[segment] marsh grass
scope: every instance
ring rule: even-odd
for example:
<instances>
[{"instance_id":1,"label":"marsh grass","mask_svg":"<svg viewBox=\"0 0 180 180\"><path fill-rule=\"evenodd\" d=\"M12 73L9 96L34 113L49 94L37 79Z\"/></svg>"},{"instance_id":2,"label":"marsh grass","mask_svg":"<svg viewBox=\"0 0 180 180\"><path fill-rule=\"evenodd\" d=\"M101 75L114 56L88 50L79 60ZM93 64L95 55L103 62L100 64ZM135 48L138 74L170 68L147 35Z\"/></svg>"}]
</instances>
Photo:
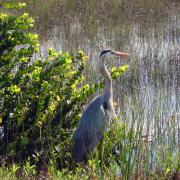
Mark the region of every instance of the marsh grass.
<instances>
[{"instance_id":1,"label":"marsh grass","mask_svg":"<svg viewBox=\"0 0 180 180\"><path fill-rule=\"evenodd\" d=\"M100 78L98 72L96 58L99 56L95 52L107 47L112 47L116 49L124 49L132 53L132 57L129 62L129 70L114 83L114 100L116 104L116 111L120 120L110 126L112 127L105 133L104 146L104 155L102 164L100 164L98 157L97 148L87 164L81 163L77 165L70 161L72 131L66 133L67 142L66 147L62 147L61 141L55 149L52 143L52 152L48 160L41 169L36 169L30 161L20 165L12 165L0 168L0 177L6 179L10 178L15 179L20 177L27 178L72 179L159 179L168 179L177 178L180 170L179 136L180 106L180 79L179 37L179 16L175 9L180 5L175 1L165 0L154 1L136 0L131 1L119 0L105 1L45 0L25 0L28 5L26 10L35 17L36 21L35 31L40 33L41 41L46 42L42 48L43 53L51 44L58 49L70 49L72 52L78 48L83 49L89 54L91 60L88 68L85 73L89 82L98 81ZM118 62L107 64L113 66L123 64ZM38 153L33 159L43 158ZM70 153L64 154L63 148ZM102 90L96 93L101 94ZM50 32L54 32L53 36Z\"/></svg>"},{"instance_id":2,"label":"marsh grass","mask_svg":"<svg viewBox=\"0 0 180 180\"><path fill-rule=\"evenodd\" d=\"M49 158L49 163L37 171L34 166L28 160L23 166L14 164L8 168L0 168L1 171L0 176L6 178L10 177L15 179L21 177L30 179L36 177L41 178L56 179L90 179L88 178L97 179L101 178L110 179L139 179L172 178L178 175L179 167L179 155L177 139L173 139L178 135L173 135L172 129L174 128L174 124L169 123L164 132L161 131L161 128L157 121L156 126L149 122L146 133L143 132L145 114L142 113L143 110L132 105L131 107L134 112L131 123L127 124L127 123L114 122L105 134L104 141L104 149L103 162L100 162L98 156L98 148L94 150L94 153L88 161L88 163L81 163L77 165L72 164L63 169L59 170L55 159L59 156L52 152L52 157ZM152 128L156 129L155 134L150 134ZM168 120L177 121L173 118L179 118L175 116ZM120 117L121 121L125 118ZM163 136L165 132L167 136ZM138 115L137 110L140 114Z\"/></svg>"},{"instance_id":3,"label":"marsh grass","mask_svg":"<svg viewBox=\"0 0 180 180\"><path fill-rule=\"evenodd\" d=\"M165 23L170 12L173 11L176 6L177 5L175 1L167 0L157 0L159 1L152 0L148 1L142 0L134 1L128 0L114 0L110 1L106 0L99 1L91 0L86 1L82 0L78 1L74 0L24 0L27 4L25 11L29 12L35 19L36 21L35 31L40 35L40 37L47 40L51 34L54 27L57 26L61 28L61 33L65 28L65 34L66 38L71 38L71 28L70 26L79 21L82 27L81 32L83 36L88 36L93 42L94 36L97 36L99 26L103 28L109 28L112 24L114 28L116 24L126 27L126 31L128 31L128 26L132 23L136 23L143 26L145 25L149 28L153 25L159 26ZM20 0L12 0L16 2Z\"/></svg>"}]
</instances>

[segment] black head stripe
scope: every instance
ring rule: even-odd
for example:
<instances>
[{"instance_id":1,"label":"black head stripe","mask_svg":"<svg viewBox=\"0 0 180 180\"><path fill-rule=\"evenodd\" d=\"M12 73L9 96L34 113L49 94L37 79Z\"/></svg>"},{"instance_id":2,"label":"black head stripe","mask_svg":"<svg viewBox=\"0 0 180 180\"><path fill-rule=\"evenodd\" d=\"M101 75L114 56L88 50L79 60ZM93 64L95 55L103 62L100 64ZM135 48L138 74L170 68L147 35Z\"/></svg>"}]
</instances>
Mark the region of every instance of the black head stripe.
<instances>
[{"instance_id":1,"label":"black head stripe","mask_svg":"<svg viewBox=\"0 0 180 180\"><path fill-rule=\"evenodd\" d=\"M111 52L111 50L104 50L100 53L100 57L101 56L107 53Z\"/></svg>"}]
</instances>

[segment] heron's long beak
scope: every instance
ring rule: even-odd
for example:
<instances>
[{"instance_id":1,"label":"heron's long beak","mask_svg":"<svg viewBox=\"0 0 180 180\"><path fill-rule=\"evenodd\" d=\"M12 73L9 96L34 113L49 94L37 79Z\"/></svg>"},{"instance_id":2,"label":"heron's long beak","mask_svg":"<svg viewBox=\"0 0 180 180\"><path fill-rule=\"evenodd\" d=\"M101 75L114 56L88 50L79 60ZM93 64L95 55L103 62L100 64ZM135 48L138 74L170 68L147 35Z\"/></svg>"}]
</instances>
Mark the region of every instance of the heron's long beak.
<instances>
[{"instance_id":1,"label":"heron's long beak","mask_svg":"<svg viewBox=\"0 0 180 180\"><path fill-rule=\"evenodd\" d=\"M112 51L111 53L116 56L123 58L126 58L130 56L130 54L124 52Z\"/></svg>"}]
</instances>

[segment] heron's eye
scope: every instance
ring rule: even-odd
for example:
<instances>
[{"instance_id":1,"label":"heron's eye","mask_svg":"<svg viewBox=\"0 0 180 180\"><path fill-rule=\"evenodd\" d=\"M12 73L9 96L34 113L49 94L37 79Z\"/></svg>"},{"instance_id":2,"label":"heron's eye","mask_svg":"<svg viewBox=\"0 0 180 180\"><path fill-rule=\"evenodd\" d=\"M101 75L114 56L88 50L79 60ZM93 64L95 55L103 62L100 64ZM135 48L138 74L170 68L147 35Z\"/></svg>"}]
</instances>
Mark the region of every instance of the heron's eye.
<instances>
[{"instance_id":1,"label":"heron's eye","mask_svg":"<svg viewBox=\"0 0 180 180\"><path fill-rule=\"evenodd\" d=\"M108 105L107 102L104 101L103 103L103 107L106 111L108 109Z\"/></svg>"}]
</instances>

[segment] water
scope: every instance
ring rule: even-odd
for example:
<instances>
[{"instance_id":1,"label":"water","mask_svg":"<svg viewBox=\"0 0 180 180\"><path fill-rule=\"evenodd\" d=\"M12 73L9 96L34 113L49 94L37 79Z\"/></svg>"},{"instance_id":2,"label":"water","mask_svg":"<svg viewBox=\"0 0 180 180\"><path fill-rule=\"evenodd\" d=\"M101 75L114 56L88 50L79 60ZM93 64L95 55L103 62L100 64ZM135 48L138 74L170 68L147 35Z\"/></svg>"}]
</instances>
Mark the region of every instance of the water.
<instances>
[{"instance_id":1,"label":"water","mask_svg":"<svg viewBox=\"0 0 180 180\"><path fill-rule=\"evenodd\" d=\"M95 81L100 78L98 72L98 55L101 50L109 48L129 52L131 56L128 61L110 60L109 65L118 65L129 64L129 70L118 80L114 82L114 98L117 105L116 112L127 123L131 124L134 117L137 122L143 122L144 126L143 131L144 135L148 131L149 137L156 136L160 133L168 141L168 133L167 127L171 126L175 134L175 143L178 144L178 140L180 113L180 20L180 3L173 1L139 1L135 2L131 1L111 1L111 3L104 1L68 1L48 1L43 9L39 8L41 0L30 2L27 10L31 12L36 19L37 22L35 31L40 34L41 46L41 55L46 56L48 47L53 47L57 50L62 50L74 52L80 49L84 50L91 59L88 66L95 75L89 79ZM87 69L87 72L91 71Z\"/></svg>"},{"instance_id":2,"label":"water","mask_svg":"<svg viewBox=\"0 0 180 180\"><path fill-rule=\"evenodd\" d=\"M116 111L121 121L131 126L132 123L138 124L139 123L143 125L142 135L148 135L148 140L163 145L168 144L172 145L175 151L180 144L179 140L180 128L180 34L180 5L179 1L161 0L156 1L152 0L148 2L144 0L134 1L115 0L109 1L104 0L100 1L90 0L92 1L60 0L53 0L46 2L39 0L35 1L27 1L28 6L26 11L29 11L37 21L35 31L40 35L41 47L41 56L46 56L47 50L50 47L60 50L75 52L81 49L90 57L87 72L88 80L93 82L101 78L98 72L98 55L101 50L109 48L115 50L120 50L131 53L131 57L127 60L109 59L108 66L129 64L129 70L114 82L114 99L116 106ZM99 91L97 94L103 93ZM40 4L43 3L43 8Z\"/></svg>"}]
</instances>

